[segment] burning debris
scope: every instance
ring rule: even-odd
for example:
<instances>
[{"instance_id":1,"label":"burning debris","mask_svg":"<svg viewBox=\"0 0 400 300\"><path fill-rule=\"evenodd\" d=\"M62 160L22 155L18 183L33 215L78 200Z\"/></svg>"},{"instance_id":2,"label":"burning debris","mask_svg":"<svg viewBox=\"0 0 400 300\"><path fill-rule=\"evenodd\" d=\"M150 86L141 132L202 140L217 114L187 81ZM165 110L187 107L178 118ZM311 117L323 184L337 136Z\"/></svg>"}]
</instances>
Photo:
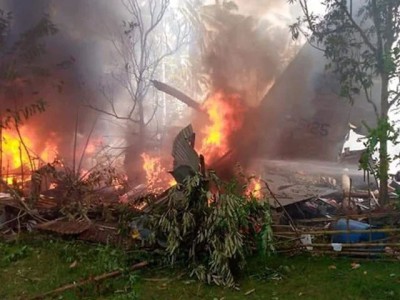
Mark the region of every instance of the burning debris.
<instances>
[{"instance_id":1,"label":"burning debris","mask_svg":"<svg viewBox=\"0 0 400 300\"><path fill-rule=\"evenodd\" d=\"M95 122L86 141L82 143L83 129L91 115L80 108L72 114L70 107L56 130L47 135L41 134L47 123L34 120L30 126L15 121L14 131L1 128L0 205L0 230L5 233L26 230L39 230L101 242L113 242L125 246L162 248L172 263L181 255L190 265L192 273L202 280L231 286L235 284L233 266L243 267L245 253L267 254L275 250L292 253L306 251L374 257L378 255L394 256L400 250L397 236L400 213L378 201L379 191L370 173L362 174L355 168L354 157L363 153L346 151L339 164L336 159L342 144L348 121L370 119L371 111L361 110L349 117L348 106L331 102L339 93L338 81L331 74L323 72L324 58L306 46L279 78L283 59L273 43L259 47L268 51L255 51L241 40L259 42L255 28L260 25L255 20L231 13L232 8L222 7L218 4L204 7L205 20L219 15L225 22L205 22L204 30L208 33L202 60L208 72L208 94L202 102L194 100L176 88L151 78L157 74L160 61L148 62L156 55L144 46L139 50L134 48L148 38L134 40L137 26L141 35L145 27L138 6L132 6L138 22L126 22L123 39L134 49L123 49L131 55L124 55L123 75L118 84L125 86L132 101L132 108L116 105L113 92L120 93L117 87L111 92L104 88L103 95L111 106L112 113L97 107L97 111L129 123L123 133L125 142L124 173L115 167L116 152L99 137L92 138ZM153 95L155 102L147 101L151 84L158 90L176 98L193 110L189 124L173 138L171 159L166 157L162 148L167 139L166 119L167 111L166 98ZM153 126L152 120L157 118L159 102L163 102L162 126ZM72 143L74 148L65 163L59 159ZM150 6L150 14L159 11L151 5L170 3L154 1ZM75 128L74 134L65 134L64 127ZM84 155L89 155L94 164L85 164ZM97 147L105 151L103 159L99 158ZM82 93L77 87L69 96ZM398 177L391 185L400 188ZM270 64L271 68L258 66L261 62ZM62 105L55 105L55 111L62 111ZM60 48L57 40L50 49ZM167 66L163 65L162 73L164 80ZM150 24L150 33L158 24ZM247 59L252 67L243 67ZM324 163L309 160L322 159ZM151 15L150 22L158 19ZM160 9L160 19L165 10ZM73 75L71 81L77 83Z\"/></svg>"},{"instance_id":2,"label":"burning debris","mask_svg":"<svg viewBox=\"0 0 400 300\"><path fill-rule=\"evenodd\" d=\"M245 194L249 197L252 197L258 199L262 199L263 197L263 190L262 186L263 184L260 178L258 178L254 176L254 177L249 179L249 183L247 186Z\"/></svg>"},{"instance_id":3,"label":"burning debris","mask_svg":"<svg viewBox=\"0 0 400 300\"><path fill-rule=\"evenodd\" d=\"M216 115L215 105L203 107L210 117L210 123L201 134L200 146L196 146L196 135L191 124L182 129L175 138L172 149L173 167L172 172L167 172L160 157L145 153L141 155L143 169L147 175L144 183L132 188L112 168L98 168L78 174L66 168L58 169L56 163L46 165L31 173L32 181L36 175L40 175L40 185L44 175L49 174L57 185L51 190L36 186L28 197L22 197L12 188L3 183L10 193L0 198L1 206L6 207L0 215L2 231L21 230L21 223L27 230L38 230L64 235L75 236L80 239L99 242L111 242L126 247L161 247L171 262L175 261L178 252L190 261L207 263L192 263L189 267L195 276L204 281L231 286L235 284L233 265L243 266L245 253L268 253L275 250L292 253L305 251L364 256L386 255L392 257L398 249L394 233L398 228L381 228L381 222L389 217L393 225L400 223L400 214L383 210L370 199L376 196L370 189L366 192L354 189L360 186L353 183L350 171L343 175L342 185L338 186L339 178L332 178L332 173L307 174L303 165L283 168L279 161L257 162L256 175L248 176L241 169L238 183L232 184L221 181L210 167L219 165L215 163L232 148L229 137L240 129L240 123L228 109L224 115ZM220 93L216 98L217 105L225 105ZM226 259L218 259L218 253L224 253ZM351 215L348 207L357 208ZM124 235L117 229L123 227ZM234 229L226 231L226 226Z\"/></svg>"},{"instance_id":4,"label":"burning debris","mask_svg":"<svg viewBox=\"0 0 400 300\"><path fill-rule=\"evenodd\" d=\"M169 186L174 185L175 181L169 177L166 170L162 165L161 158L156 156L151 156L145 153L142 153L141 157L143 160L143 168L146 174L147 187L151 191L155 193L162 191Z\"/></svg>"},{"instance_id":5,"label":"burning debris","mask_svg":"<svg viewBox=\"0 0 400 300\"><path fill-rule=\"evenodd\" d=\"M221 91L222 92L217 92L205 100L201 108L207 113L209 120L209 125L206 125L202 131L203 138L201 142L201 145L198 151L206 157L210 165L230 151L234 146L232 143L232 137L243 127L245 108L243 103L239 95L231 94L227 94Z\"/></svg>"}]
</instances>

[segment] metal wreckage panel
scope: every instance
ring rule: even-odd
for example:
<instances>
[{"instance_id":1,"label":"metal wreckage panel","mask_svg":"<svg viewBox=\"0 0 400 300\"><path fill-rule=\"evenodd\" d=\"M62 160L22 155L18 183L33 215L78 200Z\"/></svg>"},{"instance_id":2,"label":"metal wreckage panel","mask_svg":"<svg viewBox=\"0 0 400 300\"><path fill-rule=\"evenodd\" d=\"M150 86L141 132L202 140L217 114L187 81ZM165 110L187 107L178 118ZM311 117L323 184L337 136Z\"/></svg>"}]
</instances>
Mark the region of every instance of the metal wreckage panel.
<instances>
[{"instance_id":1,"label":"metal wreckage panel","mask_svg":"<svg viewBox=\"0 0 400 300\"><path fill-rule=\"evenodd\" d=\"M174 159L173 162L173 171L171 172L173 176L178 183L182 183L185 178L189 176L193 176L199 169L200 160L198 155L194 149L195 138L195 134L193 130L192 125L188 125L188 126L181 130L174 140L173 144L172 155Z\"/></svg>"}]
</instances>

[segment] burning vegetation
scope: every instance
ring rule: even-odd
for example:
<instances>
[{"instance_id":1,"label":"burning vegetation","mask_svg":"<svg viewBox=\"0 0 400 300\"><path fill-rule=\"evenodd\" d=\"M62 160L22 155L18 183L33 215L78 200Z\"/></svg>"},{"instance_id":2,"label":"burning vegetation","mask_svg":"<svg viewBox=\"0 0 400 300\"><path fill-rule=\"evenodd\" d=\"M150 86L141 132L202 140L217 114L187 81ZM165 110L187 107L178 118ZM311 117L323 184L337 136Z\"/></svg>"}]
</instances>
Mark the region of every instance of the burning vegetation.
<instances>
[{"instance_id":1,"label":"burning vegetation","mask_svg":"<svg viewBox=\"0 0 400 300\"><path fill-rule=\"evenodd\" d=\"M125 0L117 10L107 1L100 0L98 7L82 0L75 9L68 2L40 0L38 7L9 0L6 7L17 10L15 17L0 9L0 70L10 70L0 76L0 101L7 100L7 107L0 107L0 229L9 234L23 230L40 230L147 251L161 250L170 263L183 262L188 266L191 275L209 283L234 287L237 269L243 269L248 255L260 255L265 258L279 247L282 252L294 253L332 246L331 240L337 242L332 251L339 252L351 242L358 255L383 253L397 257L399 252L396 236L389 234L399 229L375 228L382 223L372 221L381 213L388 218L393 207L394 191L400 187L400 175L391 182L393 193L388 196L386 178L380 182L378 178L389 164L375 166L372 156L379 142L396 141L399 133L385 120L376 120L378 130L368 129L366 147L359 156L364 175L360 173L355 162L336 161L351 121L360 124L379 114L376 103L373 110L356 109L334 102L343 90L337 76L349 73L325 70L326 58L307 45L299 51L276 20L277 15L249 16L237 12L238 6L230 0L208 5L188 1L184 16L171 9L169 0L151 1ZM104 16L104 27L110 30L108 40L104 41L105 29L99 33L99 16ZM291 27L294 37L302 31L298 24ZM33 12L24 28L27 6ZM361 84L373 82L370 72ZM346 88L345 92L362 91L359 87ZM397 211L392 224L399 224L400 217ZM255 12L253 5L243 3L247 10ZM356 238L350 234L351 229L362 233ZM389 250L381 247L381 241L388 241ZM78 9L78 15L88 13L87 19L74 16ZM270 4L269 9L274 10L281 6ZM93 43L98 52L89 51ZM342 185L336 183L342 177Z\"/></svg>"}]
</instances>

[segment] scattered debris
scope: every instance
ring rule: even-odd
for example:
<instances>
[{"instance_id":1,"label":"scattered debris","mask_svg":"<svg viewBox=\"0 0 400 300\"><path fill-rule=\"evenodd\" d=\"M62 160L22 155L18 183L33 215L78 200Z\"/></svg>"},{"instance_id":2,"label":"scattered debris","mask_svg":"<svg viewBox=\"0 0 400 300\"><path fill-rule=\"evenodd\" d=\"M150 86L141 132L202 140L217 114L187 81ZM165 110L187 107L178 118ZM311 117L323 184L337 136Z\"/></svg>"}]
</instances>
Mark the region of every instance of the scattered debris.
<instances>
[{"instance_id":1,"label":"scattered debris","mask_svg":"<svg viewBox=\"0 0 400 300\"><path fill-rule=\"evenodd\" d=\"M254 288L246 292L245 293L244 295L247 296L255 292L256 288L255 290Z\"/></svg>"},{"instance_id":2,"label":"scattered debris","mask_svg":"<svg viewBox=\"0 0 400 300\"><path fill-rule=\"evenodd\" d=\"M328 265L328 269L332 270L336 270L338 268L334 265L330 265L329 267Z\"/></svg>"},{"instance_id":3,"label":"scattered debris","mask_svg":"<svg viewBox=\"0 0 400 300\"><path fill-rule=\"evenodd\" d=\"M304 165L298 165L285 162L268 161L258 163L266 169L259 172L261 187L259 192L267 196L271 207L276 248L279 253L294 253L303 251L336 255L352 255L375 258L377 254L396 259L400 257L400 243L396 234L400 220L400 213L390 208L381 207L378 201L379 193L374 185L363 184L359 178L353 178L351 169L337 172L338 167L334 167L336 176L329 173L308 174L303 170L311 167ZM76 214L74 206L68 217L61 211L65 186L59 183L56 188L45 192L37 198L33 208L28 206L28 202L2 180L2 185L7 187L7 193L0 193L0 229L5 230L37 229L62 235L75 235L80 239L97 242L112 242L120 244L143 243L151 234L151 230L139 219L155 210L162 211L166 208L172 192L176 201L185 197L184 192L178 188L168 188L161 192L154 192L145 184L140 184L130 189L105 189L94 197L87 203L78 203L83 213ZM172 150L173 166L171 173L178 185L182 185L186 179L200 173L206 179L208 175L203 157L195 151L196 136L192 126L188 125L179 132L174 141ZM395 188L400 186L400 174L389 183ZM126 232L124 238L120 226L123 220ZM163 239L157 242L162 248L167 244ZM127 215L123 216L119 206L125 207ZM154 84L166 88L164 84L155 82Z\"/></svg>"},{"instance_id":4,"label":"scattered debris","mask_svg":"<svg viewBox=\"0 0 400 300\"><path fill-rule=\"evenodd\" d=\"M63 219L58 219L48 222L37 225L36 228L42 230L57 233L63 235L78 235L89 229L91 225L90 221L84 220L67 220Z\"/></svg>"},{"instance_id":5,"label":"scattered debris","mask_svg":"<svg viewBox=\"0 0 400 300\"><path fill-rule=\"evenodd\" d=\"M70 264L69 268L74 268L78 265L78 261L76 260Z\"/></svg>"}]
</instances>

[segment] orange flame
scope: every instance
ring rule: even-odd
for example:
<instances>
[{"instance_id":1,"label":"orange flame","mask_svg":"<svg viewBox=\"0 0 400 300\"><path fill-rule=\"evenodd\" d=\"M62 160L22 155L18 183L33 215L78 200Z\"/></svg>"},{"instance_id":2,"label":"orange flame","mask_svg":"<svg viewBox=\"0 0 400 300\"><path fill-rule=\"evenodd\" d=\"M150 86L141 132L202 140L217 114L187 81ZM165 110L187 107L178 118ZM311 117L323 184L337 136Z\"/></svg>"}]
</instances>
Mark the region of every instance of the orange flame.
<instances>
[{"instance_id":1,"label":"orange flame","mask_svg":"<svg viewBox=\"0 0 400 300\"><path fill-rule=\"evenodd\" d=\"M261 179L259 178L252 178L247 186L245 193L246 196L251 197L258 199L259 199L263 198L262 185Z\"/></svg>"},{"instance_id":2,"label":"orange flame","mask_svg":"<svg viewBox=\"0 0 400 300\"><path fill-rule=\"evenodd\" d=\"M147 182L150 187L154 187L157 182L160 175L163 170L161 166L160 159L159 157L152 157L148 154L146 153L142 153L141 156L143 160L143 168L146 174L146 178Z\"/></svg>"},{"instance_id":3,"label":"orange flame","mask_svg":"<svg viewBox=\"0 0 400 300\"><path fill-rule=\"evenodd\" d=\"M8 168L12 170L21 167L21 165L29 163L29 158L17 134L13 132L9 131L3 131L2 148L3 168ZM32 147L32 141L28 138L24 138L24 142L27 147L30 148Z\"/></svg>"},{"instance_id":4,"label":"orange flame","mask_svg":"<svg viewBox=\"0 0 400 300\"><path fill-rule=\"evenodd\" d=\"M11 186L12 185L14 184L17 179L15 179L17 178L13 176L9 176L4 179L7 184Z\"/></svg>"},{"instance_id":5,"label":"orange flame","mask_svg":"<svg viewBox=\"0 0 400 300\"><path fill-rule=\"evenodd\" d=\"M221 91L215 93L211 96L203 103L202 108L208 115L209 123L201 132L201 140L198 153L204 154L208 162L212 163L219 158L227 153L230 149L233 134L243 126L245 107L242 102L240 96L235 94L227 94ZM165 168L164 168L160 157L150 155L142 152L141 157L143 160L143 170L145 171L147 183L150 189L159 191L164 188L170 187L176 184L175 180L170 180Z\"/></svg>"},{"instance_id":6,"label":"orange flame","mask_svg":"<svg viewBox=\"0 0 400 300\"><path fill-rule=\"evenodd\" d=\"M40 158L46 162L50 162L55 160L57 156L58 152L58 148L57 145L50 143L52 142L47 141L45 144L45 147L43 151L41 151L40 156Z\"/></svg>"},{"instance_id":7,"label":"orange flame","mask_svg":"<svg viewBox=\"0 0 400 300\"><path fill-rule=\"evenodd\" d=\"M20 128L20 130L22 141L17 132L10 130L4 130L2 133L2 152L3 168L5 169L14 170L24 165L30 166L29 154L32 158L38 155L42 162L52 162L57 156L58 150L56 144L50 139L44 142L38 139L32 131L27 127L25 126ZM29 152L28 154L23 144L25 145Z\"/></svg>"},{"instance_id":8,"label":"orange flame","mask_svg":"<svg viewBox=\"0 0 400 300\"><path fill-rule=\"evenodd\" d=\"M176 184L175 180L170 178L168 174L162 164L161 157L156 156L152 156L146 153L142 153L141 156L143 160L143 170L145 171L147 184L150 189L155 192L161 191L165 188L170 187Z\"/></svg>"},{"instance_id":9,"label":"orange flame","mask_svg":"<svg viewBox=\"0 0 400 300\"><path fill-rule=\"evenodd\" d=\"M205 127L202 133L204 136L201 143L200 152L202 154L211 162L227 153L229 151L231 135L243 125L243 116L244 108L238 95L228 95L221 92L217 92L206 100L203 104L203 108L207 113L211 124Z\"/></svg>"}]
</instances>

